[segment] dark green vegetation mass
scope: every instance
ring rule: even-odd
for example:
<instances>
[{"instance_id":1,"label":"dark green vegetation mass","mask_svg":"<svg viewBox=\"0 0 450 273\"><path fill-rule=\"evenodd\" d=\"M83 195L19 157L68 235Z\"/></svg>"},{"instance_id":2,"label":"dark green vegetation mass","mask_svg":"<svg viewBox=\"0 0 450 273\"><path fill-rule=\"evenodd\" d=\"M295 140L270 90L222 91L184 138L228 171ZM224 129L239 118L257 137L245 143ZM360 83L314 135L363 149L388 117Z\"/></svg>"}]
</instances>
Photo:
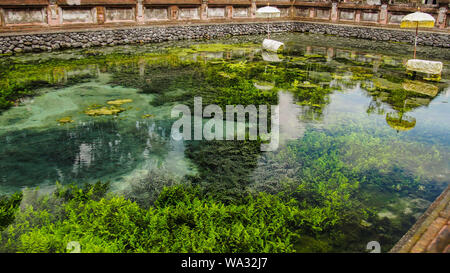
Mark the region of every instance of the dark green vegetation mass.
<instances>
[{"instance_id":1,"label":"dark green vegetation mass","mask_svg":"<svg viewBox=\"0 0 450 273\"><path fill-rule=\"evenodd\" d=\"M448 119L434 127L414 118L416 111L426 109L448 85L444 82L432 83L408 78L402 67L402 56L387 56L372 51L355 53L352 49L322 46L310 47L286 35L286 53L267 55L259 50L260 37L252 38L259 42L229 41L224 43L174 47L170 44L153 48L126 47L119 49L104 49L42 55L42 59L3 58L0 65L0 120L6 129L0 128L0 189L28 188L14 194L0 196L0 252L68 252L68 242L80 242L81 252L364 252L369 241L379 241L383 251L388 251L449 182L445 175L449 169ZM294 122L306 125L293 139L285 140L277 151L264 153L260 150L261 141L183 141L181 152L175 149L168 133L172 122L167 113L175 103L193 107L194 97L202 97L203 104L232 105L275 105L280 103L280 93L288 94L292 104L301 109ZM57 114L41 117L25 99L48 97L55 100L60 92L66 100L57 101L74 108L67 113L48 108ZM361 113L331 112L335 115L326 114L333 102L355 89L359 90L356 103L349 96L344 103L362 108ZM144 175L130 177L131 182L123 178L141 165L149 153L158 168ZM190 171L175 176L174 150L181 153ZM15 103L31 107L23 116L7 115ZM49 190L48 186L58 180L62 183ZM124 189L113 189L114 184L125 184ZM99 115L85 115L92 110ZM124 102L115 106L110 103Z\"/></svg>"},{"instance_id":2,"label":"dark green vegetation mass","mask_svg":"<svg viewBox=\"0 0 450 273\"><path fill-rule=\"evenodd\" d=\"M240 204L224 204L204 196L197 187L177 186L163 189L154 205L147 209L140 208L136 203L115 195L104 195L107 185L98 183L93 186L80 187L59 187L53 194L31 199L25 208L17 209L20 196L13 196L9 199L2 200L1 214L2 232L0 251L5 252L66 252L67 240L80 242L84 252L264 252L288 252L293 250L293 242L296 234L291 231L299 225L299 210L294 201L284 202L278 197L262 193L244 198ZM15 214L16 218L14 222L11 216Z\"/></svg>"}]
</instances>

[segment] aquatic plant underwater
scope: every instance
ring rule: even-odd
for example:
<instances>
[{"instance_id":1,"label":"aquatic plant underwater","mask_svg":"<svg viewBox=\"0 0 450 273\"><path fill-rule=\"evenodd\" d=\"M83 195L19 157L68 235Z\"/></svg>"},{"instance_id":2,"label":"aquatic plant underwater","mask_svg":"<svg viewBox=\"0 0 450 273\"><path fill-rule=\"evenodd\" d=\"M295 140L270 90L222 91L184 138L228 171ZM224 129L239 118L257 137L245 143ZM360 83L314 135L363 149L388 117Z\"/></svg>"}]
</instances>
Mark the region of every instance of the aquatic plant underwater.
<instances>
[{"instance_id":1,"label":"aquatic plant underwater","mask_svg":"<svg viewBox=\"0 0 450 273\"><path fill-rule=\"evenodd\" d=\"M0 164L0 252L66 252L68 242L80 242L82 252L362 252L369 241L379 241L383 251L388 251L410 227L449 182L450 164L449 111L447 101L449 76L444 70L443 81L436 83L412 79L402 69L402 54L385 55L380 48L396 47L390 44L377 43L377 49L356 50L350 46L332 44L333 38L317 35L281 34L287 45L285 53L268 56L260 50L259 36L190 45L178 43L160 46L132 47L72 51L31 56L0 58ZM208 141L186 140L178 142L171 139L170 130L173 120L169 113L174 105L183 104L193 108L194 97L202 97L203 104L232 105L280 105L281 147L275 152L260 152L260 140ZM448 50L442 49L440 56L448 56ZM319 40L321 46L313 46Z\"/></svg>"}]
</instances>

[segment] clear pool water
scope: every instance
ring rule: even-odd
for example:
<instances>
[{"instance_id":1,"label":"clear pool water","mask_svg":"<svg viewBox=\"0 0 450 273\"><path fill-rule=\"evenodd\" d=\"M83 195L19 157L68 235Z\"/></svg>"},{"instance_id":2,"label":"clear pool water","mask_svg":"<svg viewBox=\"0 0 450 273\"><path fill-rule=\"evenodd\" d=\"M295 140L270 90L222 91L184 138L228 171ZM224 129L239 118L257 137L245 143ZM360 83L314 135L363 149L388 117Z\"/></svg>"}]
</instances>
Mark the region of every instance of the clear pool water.
<instances>
[{"instance_id":1,"label":"clear pool water","mask_svg":"<svg viewBox=\"0 0 450 273\"><path fill-rule=\"evenodd\" d=\"M286 50L279 54L270 54L260 51L261 35L206 42L184 42L24 55L0 58L1 87L35 93L0 114L0 194L8 194L26 188L52 189L57 181L62 184L107 181L111 182L112 190L120 193L142 180L154 181L159 186L164 186L167 181L198 184L225 202L232 202L244 193L263 191L276 194L288 191L298 193L298 198L306 206L326 207L342 206L343 199L349 206L336 211L343 214L362 208L372 211L372 219L340 226L340 230L353 230L341 241L343 250L352 245L357 250L372 238L386 241L385 249L391 247L448 184L450 171L450 108L448 103L450 94L450 49L419 48L419 57L445 62L441 82L413 79L406 74L402 64L411 56L411 45L345 39L331 36L300 34L278 34L273 37L286 43ZM261 152L257 143L250 141L174 141L170 135L173 122L170 113L175 104L193 105L194 97L202 96L204 105L214 103L223 106L229 104L280 105L280 148L273 152ZM297 251L328 251L319 241L330 241L334 230L305 236ZM118 115L89 116L89 110L112 109L110 101L126 99Z\"/></svg>"}]
</instances>

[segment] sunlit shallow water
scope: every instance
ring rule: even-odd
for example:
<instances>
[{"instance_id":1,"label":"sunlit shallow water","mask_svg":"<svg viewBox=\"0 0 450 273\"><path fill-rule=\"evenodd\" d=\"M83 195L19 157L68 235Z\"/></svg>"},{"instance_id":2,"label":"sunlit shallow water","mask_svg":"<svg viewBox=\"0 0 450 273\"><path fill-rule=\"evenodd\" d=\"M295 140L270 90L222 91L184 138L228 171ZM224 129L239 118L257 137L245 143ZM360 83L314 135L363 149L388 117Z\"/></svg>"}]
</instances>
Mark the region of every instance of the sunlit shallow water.
<instances>
[{"instance_id":1,"label":"sunlit shallow water","mask_svg":"<svg viewBox=\"0 0 450 273\"><path fill-rule=\"evenodd\" d=\"M419 52L426 58L443 61L445 69L439 83L408 78L402 64L409 58L408 45L352 40L317 35L283 34L274 37L286 43L286 51L278 55L263 53L260 48L261 37L249 37L201 43L192 47L185 43L176 43L136 47L124 47L11 57L2 59L2 88L10 88L14 85L33 90L38 94L21 100L18 106L5 110L0 116L0 194L7 194L26 188L52 189L57 181L63 184L103 181L111 182L113 191L122 192L135 182L167 175L178 181L193 181L228 202L238 198L242 193L263 191L276 194L286 191L297 191L299 200L311 200L320 207L323 201L315 193L336 193L336 199L347 194L375 212L376 220L361 223L356 230L350 224L341 228L355 231L353 236L345 237L343 249L354 242L362 245L372 237L384 239L388 247L400 237L449 183L450 165L450 108L448 102L450 95L450 49L421 48ZM171 110L177 103L192 106L195 96L202 96L205 104L278 104L280 108L280 146L275 152L261 152L250 142L175 141L171 137ZM120 106L122 112L116 115L90 116L89 110L112 109L110 102L119 99L130 100ZM306 236L297 251L330 251L319 243L321 235L314 238ZM298 190L302 183L315 190ZM331 240L323 234L323 241Z\"/></svg>"}]
</instances>

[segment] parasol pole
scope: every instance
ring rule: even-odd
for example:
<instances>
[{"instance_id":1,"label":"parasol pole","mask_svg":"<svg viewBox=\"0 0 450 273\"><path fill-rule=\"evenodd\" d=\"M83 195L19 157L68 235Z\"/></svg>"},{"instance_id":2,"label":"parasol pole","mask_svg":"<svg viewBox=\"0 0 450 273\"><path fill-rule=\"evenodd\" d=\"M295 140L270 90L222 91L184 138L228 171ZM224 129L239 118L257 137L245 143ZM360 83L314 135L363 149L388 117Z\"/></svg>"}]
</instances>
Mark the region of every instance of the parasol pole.
<instances>
[{"instance_id":1,"label":"parasol pole","mask_svg":"<svg viewBox=\"0 0 450 273\"><path fill-rule=\"evenodd\" d=\"M414 52L414 59L416 59L417 43L418 37L418 33L419 21L417 21L416 24L416 33L415 37ZM422 7L418 6L418 10L420 13L421 8Z\"/></svg>"},{"instance_id":2,"label":"parasol pole","mask_svg":"<svg viewBox=\"0 0 450 273\"><path fill-rule=\"evenodd\" d=\"M270 16L269 14L267 19L268 23L267 28L268 35L268 39L270 39ZM267 6L269 6L269 2L268 1Z\"/></svg>"},{"instance_id":3,"label":"parasol pole","mask_svg":"<svg viewBox=\"0 0 450 273\"><path fill-rule=\"evenodd\" d=\"M416 53L417 49L416 49L417 47L418 33L419 22L417 20L416 25L416 33L415 37L414 52L414 59L416 59Z\"/></svg>"}]
</instances>

